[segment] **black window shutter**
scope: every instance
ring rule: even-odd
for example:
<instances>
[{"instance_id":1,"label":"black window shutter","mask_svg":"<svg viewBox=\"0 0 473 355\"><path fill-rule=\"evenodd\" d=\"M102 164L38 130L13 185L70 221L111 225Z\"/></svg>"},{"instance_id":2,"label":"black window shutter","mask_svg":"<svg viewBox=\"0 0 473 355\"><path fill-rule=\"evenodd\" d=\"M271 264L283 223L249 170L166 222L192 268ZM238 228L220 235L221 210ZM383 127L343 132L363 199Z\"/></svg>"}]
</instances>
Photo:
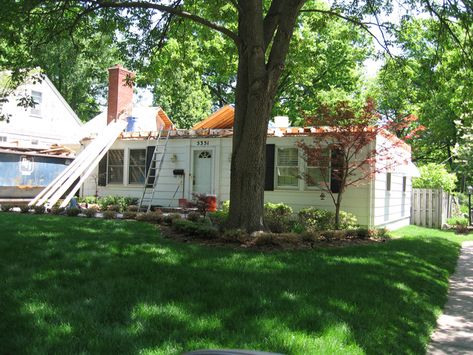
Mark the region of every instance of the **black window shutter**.
<instances>
[{"instance_id":1,"label":"black window shutter","mask_svg":"<svg viewBox=\"0 0 473 355\"><path fill-rule=\"evenodd\" d=\"M343 152L339 148L335 148L331 150L331 169L330 186L332 193L339 193L341 188L341 182L340 178L341 170L343 167Z\"/></svg>"},{"instance_id":2,"label":"black window shutter","mask_svg":"<svg viewBox=\"0 0 473 355\"><path fill-rule=\"evenodd\" d=\"M145 180L148 175L148 172L151 167L153 155L155 150L155 146L149 146L147 147L146 158L146 163ZM144 183L148 183L148 186L152 186L154 182L154 177L150 177L148 181L144 181L146 182ZM155 175L156 168L154 163L153 165L153 170L151 173L151 175Z\"/></svg>"},{"instance_id":3,"label":"black window shutter","mask_svg":"<svg viewBox=\"0 0 473 355\"><path fill-rule=\"evenodd\" d=\"M264 190L267 191L273 191L274 189L274 178L275 156L275 144L267 144L266 147L266 156L265 160L266 164L265 171L265 181Z\"/></svg>"},{"instance_id":4,"label":"black window shutter","mask_svg":"<svg viewBox=\"0 0 473 355\"><path fill-rule=\"evenodd\" d=\"M104 155L104 157L100 160L99 164L98 173L98 186L106 186L107 180L107 161L108 153Z\"/></svg>"}]
</instances>

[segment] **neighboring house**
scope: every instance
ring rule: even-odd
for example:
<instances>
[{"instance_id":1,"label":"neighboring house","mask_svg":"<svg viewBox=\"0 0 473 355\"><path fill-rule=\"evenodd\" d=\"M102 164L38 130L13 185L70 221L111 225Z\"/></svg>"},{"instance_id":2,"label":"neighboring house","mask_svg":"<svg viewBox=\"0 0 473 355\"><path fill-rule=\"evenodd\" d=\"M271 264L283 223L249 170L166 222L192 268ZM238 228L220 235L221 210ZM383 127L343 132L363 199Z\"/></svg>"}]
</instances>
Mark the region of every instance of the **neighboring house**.
<instances>
[{"instance_id":1,"label":"neighboring house","mask_svg":"<svg viewBox=\"0 0 473 355\"><path fill-rule=\"evenodd\" d=\"M30 79L15 89L0 106L0 113L10 117L9 123L5 120L0 122L0 199L20 199L33 197L53 180L74 158L74 151L64 146L80 149L79 140L82 124L78 117L46 76L42 76L41 81ZM19 97L28 97L35 101L34 107L23 107L18 105L17 101Z\"/></svg>"},{"instance_id":2,"label":"neighboring house","mask_svg":"<svg viewBox=\"0 0 473 355\"><path fill-rule=\"evenodd\" d=\"M140 117L143 129L129 123L129 130L120 135L89 179L83 185L82 194L103 196L110 195L135 197L139 198L143 192L145 177L156 141L157 131L161 127L172 130L158 183L157 192L153 205L168 206L178 206L178 198L192 199L192 193L214 194L220 202L229 199L230 181L230 165L232 145L232 131L234 110L232 106L225 106L189 130L175 130L163 112L164 120L160 119L160 108L154 108ZM329 196L323 192L318 184L309 185L297 177L300 171L318 168L306 166L295 143L301 139L309 142L317 136L317 129L309 127L303 128L288 127L288 119L279 117L268 131L266 158L265 201L276 202L283 202L293 207L295 211L310 206L326 209L335 209ZM342 209L355 214L360 224L372 226L384 226L395 228L409 224L411 196L411 178L417 171L411 160L410 147L404 143L393 147L393 153L403 157L404 163L391 171L376 174L374 179L361 186L349 188L345 193ZM113 84L111 79L109 100L124 98L118 106L109 104L108 119L104 114L98 117L102 125L121 116L137 116L133 109L129 112L123 107L131 107L130 88L119 84ZM375 144L385 144L386 137L379 135ZM118 72L123 71L122 76L126 74L123 68L115 68ZM85 145L91 139L84 139ZM398 138L390 137L393 141Z\"/></svg>"}]
</instances>

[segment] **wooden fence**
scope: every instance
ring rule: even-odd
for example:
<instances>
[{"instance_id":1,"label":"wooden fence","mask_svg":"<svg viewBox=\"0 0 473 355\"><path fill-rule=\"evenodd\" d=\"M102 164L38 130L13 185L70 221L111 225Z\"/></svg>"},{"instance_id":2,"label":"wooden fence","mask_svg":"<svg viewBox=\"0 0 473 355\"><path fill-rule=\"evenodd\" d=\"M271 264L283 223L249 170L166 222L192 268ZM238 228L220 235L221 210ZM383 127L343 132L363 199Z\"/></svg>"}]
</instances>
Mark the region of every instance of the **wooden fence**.
<instances>
[{"instance_id":1,"label":"wooden fence","mask_svg":"<svg viewBox=\"0 0 473 355\"><path fill-rule=\"evenodd\" d=\"M455 201L452 195L440 189L413 189L412 193L411 208L411 219L410 223L415 225L428 227L441 228L452 215L452 211L454 207Z\"/></svg>"}]
</instances>

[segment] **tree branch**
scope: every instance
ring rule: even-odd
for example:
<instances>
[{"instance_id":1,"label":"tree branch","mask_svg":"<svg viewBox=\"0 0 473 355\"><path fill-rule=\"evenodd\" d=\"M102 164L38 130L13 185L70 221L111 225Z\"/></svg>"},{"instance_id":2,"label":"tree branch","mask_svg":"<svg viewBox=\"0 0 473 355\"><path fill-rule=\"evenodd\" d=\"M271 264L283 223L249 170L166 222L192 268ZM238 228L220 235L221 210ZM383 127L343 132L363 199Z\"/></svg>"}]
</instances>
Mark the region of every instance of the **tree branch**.
<instances>
[{"instance_id":1,"label":"tree branch","mask_svg":"<svg viewBox=\"0 0 473 355\"><path fill-rule=\"evenodd\" d=\"M144 2L145 1L134 1L116 2L96 0L97 7L104 8L110 8L133 9L139 8L144 9L152 9L164 12L184 18L188 19L212 29L213 29L227 36L233 40L237 45L240 41L238 35L229 29L223 26L219 25L201 17L175 7L161 4Z\"/></svg>"}]
</instances>

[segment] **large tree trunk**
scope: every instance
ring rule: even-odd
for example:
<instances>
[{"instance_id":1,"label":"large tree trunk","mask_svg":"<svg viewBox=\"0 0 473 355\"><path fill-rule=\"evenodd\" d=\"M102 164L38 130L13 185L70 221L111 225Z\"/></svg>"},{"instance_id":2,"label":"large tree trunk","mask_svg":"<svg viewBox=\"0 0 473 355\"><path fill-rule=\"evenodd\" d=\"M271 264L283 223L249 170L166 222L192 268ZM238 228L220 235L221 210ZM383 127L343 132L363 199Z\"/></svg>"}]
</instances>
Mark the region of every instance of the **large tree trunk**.
<instances>
[{"instance_id":1,"label":"large tree trunk","mask_svg":"<svg viewBox=\"0 0 473 355\"><path fill-rule=\"evenodd\" d=\"M240 1L241 6L239 20L239 61L235 102L235 113L231 170L229 227L239 228L252 232L264 229L263 213L264 197L265 150L267 128L279 78L283 69L285 60L298 12L304 1L298 0L275 1L264 19L261 0L252 1ZM266 52L271 40L273 39L269 56Z\"/></svg>"}]
</instances>

